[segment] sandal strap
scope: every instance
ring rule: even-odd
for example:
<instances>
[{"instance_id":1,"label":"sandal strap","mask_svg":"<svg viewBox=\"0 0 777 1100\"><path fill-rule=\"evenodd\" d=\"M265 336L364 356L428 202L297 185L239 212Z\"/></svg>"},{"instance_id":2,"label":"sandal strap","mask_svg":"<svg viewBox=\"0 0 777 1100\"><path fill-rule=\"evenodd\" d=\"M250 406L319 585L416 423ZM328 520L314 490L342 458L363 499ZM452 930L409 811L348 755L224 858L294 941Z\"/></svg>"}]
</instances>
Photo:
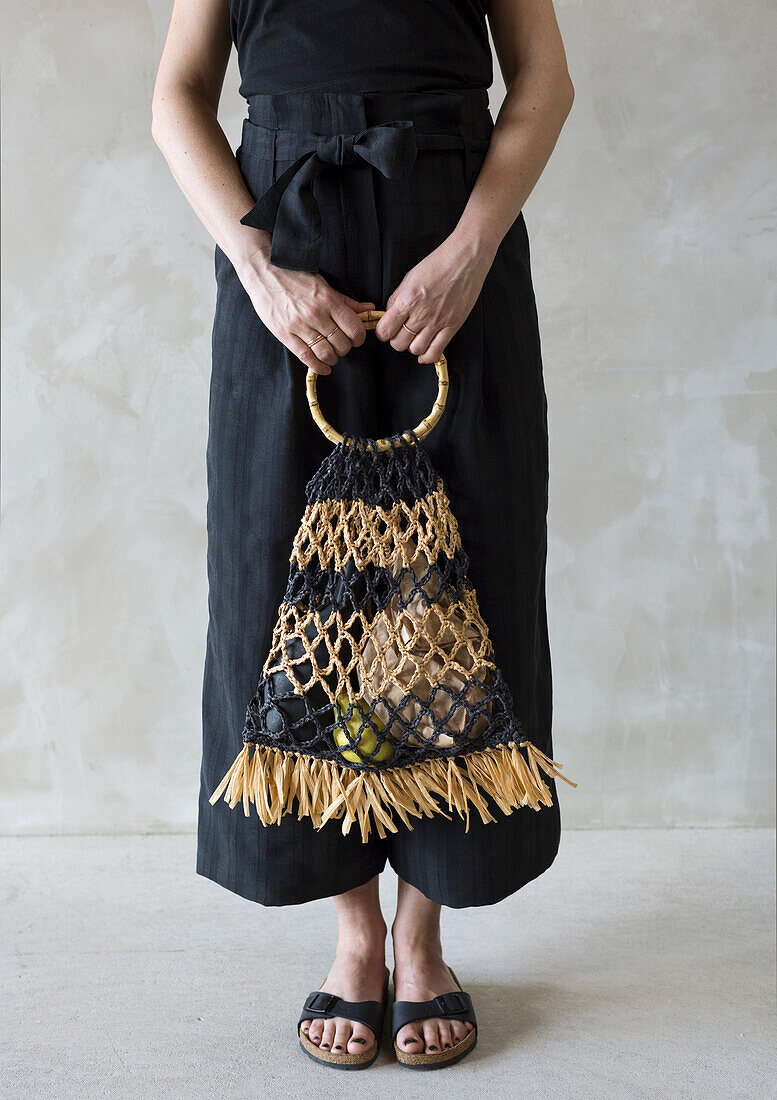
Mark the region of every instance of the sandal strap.
<instances>
[{"instance_id":1,"label":"sandal strap","mask_svg":"<svg viewBox=\"0 0 777 1100\"><path fill-rule=\"evenodd\" d=\"M477 1029L477 1023L471 998L466 992L458 990L444 994L425 1002L396 1001L393 1005L391 1022L392 1040L396 1038L398 1031L407 1024L423 1019L432 1018L469 1022Z\"/></svg>"},{"instance_id":2,"label":"sandal strap","mask_svg":"<svg viewBox=\"0 0 777 1100\"><path fill-rule=\"evenodd\" d=\"M308 995L298 1022L298 1032L304 1020L343 1018L362 1024L370 1029L378 1040L382 1032L385 1012L385 1003L374 1001L348 1002L334 995L320 991L314 991Z\"/></svg>"}]
</instances>

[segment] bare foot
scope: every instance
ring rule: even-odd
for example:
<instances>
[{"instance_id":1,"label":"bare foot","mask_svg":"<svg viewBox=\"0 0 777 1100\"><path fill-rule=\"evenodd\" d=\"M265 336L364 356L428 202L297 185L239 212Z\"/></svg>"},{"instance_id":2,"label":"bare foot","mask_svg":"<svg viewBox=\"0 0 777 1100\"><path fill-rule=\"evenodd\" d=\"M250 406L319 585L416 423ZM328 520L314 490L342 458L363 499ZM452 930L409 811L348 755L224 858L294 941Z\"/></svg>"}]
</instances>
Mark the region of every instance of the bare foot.
<instances>
[{"instance_id":1,"label":"bare foot","mask_svg":"<svg viewBox=\"0 0 777 1100\"><path fill-rule=\"evenodd\" d=\"M442 957L439 941L430 936L428 943L419 942L415 937L404 937L395 924L393 929L395 966L394 976L395 1000L423 1002L460 988ZM473 1025L467 1022L429 1018L410 1023L401 1028L396 1037L397 1047L410 1054L432 1053L456 1046L472 1029Z\"/></svg>"},{"instance_id":2,"label":"bare foot","mask_svg":"<svg viewBox=\"0 0 777 1100\"><path fill-rule=\"evenodd\" d=\"M382 931L377 927L365 936L342 933L333 965L321 989L350 1002L369 1001L381 1001L388 972L385 963L385 938L386 930L384 925ZM354 1054L363 1052L376 1038L371 1030L363 1024L343 1018L328 1020L317 1019L302 1021L301 1030L313 1044L334 1052Z\"/></svg>"}]
</instances>

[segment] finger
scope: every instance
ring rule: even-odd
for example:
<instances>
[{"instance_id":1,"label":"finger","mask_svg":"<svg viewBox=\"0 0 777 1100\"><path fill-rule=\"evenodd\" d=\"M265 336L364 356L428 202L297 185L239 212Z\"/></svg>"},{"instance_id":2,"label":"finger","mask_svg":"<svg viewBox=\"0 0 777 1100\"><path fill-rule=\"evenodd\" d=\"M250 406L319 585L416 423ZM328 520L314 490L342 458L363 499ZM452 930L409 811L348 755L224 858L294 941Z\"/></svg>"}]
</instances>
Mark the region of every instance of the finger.
<instances>
[{"instance_id":1,"label":"finger","mask_svg":"<svg viewBox=\"0 0 777 1100\"><path fill-rule=\"evenodd\" d=\"M318 360L330 367L334 366L337 362L339 357L335 349L328 340L325 338L315 342L310 349Z\"/></svg>"},{"instance_id":2,"label":"finger","mask_svg":"<svg viewBox=\"0 0 777 1100\"><path fill-rule=\"evenodd\" d=\"M332 366L337 362L338 356L333 344L329 342L328 337L331 333L334 341L334 331L337 327L331 317L317 319L313 323L316 327L308 332L299 333L303 341L318 359Z\"/></svg>"},{"instance_id":3,"label":"finger","mask_svg":"<svg viewBox=\"0 0 777 1100\"><path fill-rule=\"evenodd\" d=\"M293 334L285 341L286 345L305 367L314 370L317 374L326 375L331 374L331 366L317 357L313 349L309 348L305 342ZM335 352L326 341L320 341L329 348L331 355L335 357Z\"/></svg>"},{"instance_id":4,"label":"finger","mask_svg":"<svg viewBox=\"0 0 777 1100\"><path fill-rule=\"evenodd\" d=\"M423 355L437 335L438 331L434 326L429 325L424 327L418 334L413 337L409 345L408 349L410 353L419 357Z\"/></svg>"},{"instance_id":5,"label":"finger","mask_svg":"<svg viewBox=\"0 0 777 1100\"><path fill-rule=\"evenodd\" d=\"M338 325L336 321L332 319L330 328L326 337L327 342L333 347L338 356L345 356L351 349L351 342L347 336Z\"/></svg>"},{"instance_id":6,"label":"finger","mask_svg":"<svg viewBox=\"0 0 777 1100\"><path fill-rule=\"evenodd\" d=\"M419 354L419 362L423 364L434 363L440 358L455 331L451 326L440 330L433 338L424 352Z\"/></svg>"},{"instance_id":7,"label":"finger","mask_svg":"<svg viewBox=\"0 0 777 1100\"><path fill-rule=\"evenodd\" d=\"M332 320L345 335L352 347L358 347L362 345L366 337L366 328L356 313L345 304L335 304L332 308Z\"/></svg>"},{"instance_id":8,"label":"finger","mask_svg":"<svg viewBox=\"0 0 777 1100\"><path fill-rule=\"evenodd\" d=\"M389 300L388 309L376 326L375 333L381 341L392 341L402 329L402 323L407 320L409 309L399 304L398 299L392 300L393 296ZM411 327L419 327L411 323Z\"/></svg>"},{"instance_id":9,"label":"finger","mask_svg":"<svg viewBox=\"0 0 777 1100\"><path fill-rule=\"evenodd\" d=\"M398 351L406 351L424 330L424 324L419 321L411 322L401 323L398 332L390 340L391 346Z\"/></svg>"},{"instance_id":10,"label":"finger","mask_svg":"<svg viewBox=\"0 0 777 1100\"><path fill-rule=\"evenodd\" d=\"M374 302L361 302L343 294L342 299L347 306L356 313L364 312L368 310L372 310L376 308Z\"/></svg>"}]
</instances>

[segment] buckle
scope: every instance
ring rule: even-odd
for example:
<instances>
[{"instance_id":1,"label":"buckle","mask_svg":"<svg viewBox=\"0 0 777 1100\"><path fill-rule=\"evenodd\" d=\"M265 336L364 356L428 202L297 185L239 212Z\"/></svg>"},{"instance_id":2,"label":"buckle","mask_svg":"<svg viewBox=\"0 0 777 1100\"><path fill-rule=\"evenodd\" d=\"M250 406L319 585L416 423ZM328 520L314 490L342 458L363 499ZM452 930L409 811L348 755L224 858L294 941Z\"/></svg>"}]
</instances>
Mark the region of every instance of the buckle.
<instances>
[{"instance_id":1,"label":"buckle","mask_svg":"<svg viewBox=\"0 0 777 1100\"><path fill-rule=\"evenodd\" d=\"M464 996L456 991L438 996L437 1000L444 1013L449 1014L456 1014L464 1012L468 1010L468 1004Z\"/></svg>"},{"instance_id":2,"label":"buckle","mask_svg":"<svg viewBox=\"0 0 777 1100\"><path fill-rule=\"evenodd\" d=\"M308 998L307 1008L317 1012L321 1012L326 1013L330 1011L337 999L335 996L321 991L317 991Z\"/></svg>"}]
</instances>

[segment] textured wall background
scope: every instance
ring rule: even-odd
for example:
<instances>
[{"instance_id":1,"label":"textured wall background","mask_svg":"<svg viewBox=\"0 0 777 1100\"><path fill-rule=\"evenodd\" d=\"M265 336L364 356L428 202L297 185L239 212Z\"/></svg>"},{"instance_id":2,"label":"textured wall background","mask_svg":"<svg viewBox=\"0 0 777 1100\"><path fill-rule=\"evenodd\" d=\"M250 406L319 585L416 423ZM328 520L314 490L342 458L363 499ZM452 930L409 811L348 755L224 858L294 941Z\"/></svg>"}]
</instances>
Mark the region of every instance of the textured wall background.
<instances>
[{"instance_id":1,"label":"textured wall background","mask_svg":"<svg viewBox=\"0 0 777 1100\"><path fill-rule=\"evenodd\" d=\"M777 14L769 0L655 0L560 0L558 7L577 90L576 106L554 159L527 208L543 334L552 431L551 608L558 755L581 786L563 802L567 825L766 824L773 808L774 533L768 510L768 463L775 453L775 267L768 264L775 237L774 55L777 50ZM1 704L0 832L189 828L193 821L199 756L199 694L205 630L204 458L213 280L211 244L171 180L150 138L149 101L171 3L167 0L41 0L3 8L3 502L4 611ZM242 111L234 65L223 115L235 140Z\"/></svg>"}]
</instances>

